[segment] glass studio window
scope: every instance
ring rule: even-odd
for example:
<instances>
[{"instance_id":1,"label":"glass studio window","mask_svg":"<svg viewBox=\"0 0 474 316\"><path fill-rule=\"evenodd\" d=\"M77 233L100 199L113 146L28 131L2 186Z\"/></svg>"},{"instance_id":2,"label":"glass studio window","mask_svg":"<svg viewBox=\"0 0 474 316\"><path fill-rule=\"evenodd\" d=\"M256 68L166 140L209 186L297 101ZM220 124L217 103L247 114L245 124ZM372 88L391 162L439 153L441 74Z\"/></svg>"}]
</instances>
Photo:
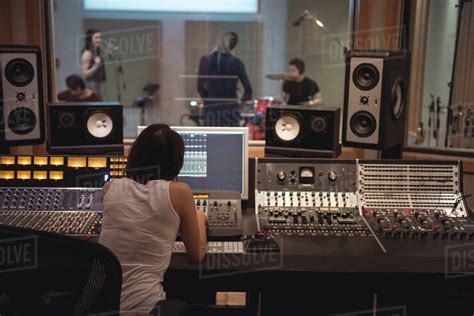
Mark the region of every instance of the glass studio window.
<instances>
[{"instance_id":1,"label":"glass studio window","mask_svg":"<svg viewBox=\"0 0 474 316\"><path fill-rule=\"evenodd\" d=\"M127 138L135 138L137 125L161 122L173 125L201 125L206 123L202 111L203 104L217 100L237 107L239 115L237 124L251 127L253 139L263 139L264 107L285 102L282 79L289 74L289 61L297 57L305 63L304 75L316 82L324 104L332 106L342 106L345 74L343 51L340 42L347 46L350 36L350 0L248 0L154 1L63 0L53 2L54 50L56 60L55 89L57 94L68 90L66 79L76 88L82 77L86 88L95 93L67 93L69 99L96 98L107 101L120 101L124 107L124 133ZM215 56L227 71L214 78L212 53L216 51L223 53ZM315 16L324 27L307 18L299 23L295 23L305 10ZM237 35L238 43L234 46L232 34ZM297 102L310 102L311 97ZM241 62L227 55L236 56Z\"/></svg>"},{"instance_id":2,"label":"glass studio window","mask_svg":"<svg viewBox=\"0 0 474 316\"><path fill-rule=\"evenodd\" d=\"M474 147L474 93L472 87L472 63L474 36L474 6L472 1L454 0L431 0L427 9L426 42L424 61L424 72L421 98L422 102L417 117L418 129L411 131L408 141L409 145L416 145L418 148L444 150L463 153L471 152Z\"/></svg>"}]
</instances>

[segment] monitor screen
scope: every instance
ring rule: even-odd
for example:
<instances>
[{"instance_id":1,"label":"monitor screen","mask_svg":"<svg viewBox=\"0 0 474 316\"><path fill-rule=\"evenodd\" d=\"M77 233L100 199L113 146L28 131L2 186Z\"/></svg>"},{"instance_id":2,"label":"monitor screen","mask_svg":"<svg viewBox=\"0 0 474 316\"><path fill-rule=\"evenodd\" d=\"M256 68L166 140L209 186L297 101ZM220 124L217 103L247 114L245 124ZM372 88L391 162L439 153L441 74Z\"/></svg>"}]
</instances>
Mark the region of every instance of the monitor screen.
<instances>
[{"instance_id":1,"label":"monitor screen","mask_svg":"<svg viewBox=\"0 0 474 316\"><path fill-rule=\"evenodd\" d=\"M185 144L185 149L184 164L178 177L178 180L187 184L195 191L212 190L223 190L240 192L243 199L248 199L248 128L206 127L171 127L183 137ZM141 126L138 129L138 134L146 128Z\"/></svg>"}]
</instances>

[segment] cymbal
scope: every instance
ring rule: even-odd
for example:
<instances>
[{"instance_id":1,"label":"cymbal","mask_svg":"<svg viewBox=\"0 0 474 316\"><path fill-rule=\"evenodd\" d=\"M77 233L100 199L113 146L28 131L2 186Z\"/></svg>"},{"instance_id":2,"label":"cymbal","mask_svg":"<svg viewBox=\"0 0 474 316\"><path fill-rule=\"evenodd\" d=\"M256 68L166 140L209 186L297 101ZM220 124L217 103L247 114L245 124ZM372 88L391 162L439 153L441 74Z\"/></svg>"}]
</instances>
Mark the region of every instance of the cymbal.
<instances>
[{"instance_id":1,"label":"cymbal","mask_svg":"<svg viewBox=\"0 0 474 316\"><path fill-rule=\"evenodd\" d=\"M294 76L293 76L289 74L283 73L285 74L268 74L267 73L266 78L273 80L294 81L297 81L298 77Z\"/></svg>"}]
</instances>

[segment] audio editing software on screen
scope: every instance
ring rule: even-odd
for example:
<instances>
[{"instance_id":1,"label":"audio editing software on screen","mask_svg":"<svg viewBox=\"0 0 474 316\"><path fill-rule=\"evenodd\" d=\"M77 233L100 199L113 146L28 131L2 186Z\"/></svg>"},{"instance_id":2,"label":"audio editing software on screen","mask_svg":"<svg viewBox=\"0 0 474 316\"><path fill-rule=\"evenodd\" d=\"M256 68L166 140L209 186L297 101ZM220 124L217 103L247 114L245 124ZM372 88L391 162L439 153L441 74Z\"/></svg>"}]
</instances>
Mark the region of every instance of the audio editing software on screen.
<instances>
[{"instance_id":1,"label":"audio editing software on screen","mask_svg":"<svg viewBox=\"0 0 474 316\"><path fill-rule=\"evenodd\" d=\"M191 131L177 131L183 137L185 144L185 150L184 165L178 177L179 181L186 183L194 190L229 190L243 193L244 189L244 139L245 135L242 133L219 133Z\"/></svg>"},{"instance_id":2,"label":"audio editing software on screen","mask_svg":"<svg viewBox=\"0 0 474 316\"><path fill-rule=\"evenodd\" d=\"M184 177L207 177L207 134L191 133L182 134L185 144L184 164L179 176Z\"/></svg>"}]
</instances>

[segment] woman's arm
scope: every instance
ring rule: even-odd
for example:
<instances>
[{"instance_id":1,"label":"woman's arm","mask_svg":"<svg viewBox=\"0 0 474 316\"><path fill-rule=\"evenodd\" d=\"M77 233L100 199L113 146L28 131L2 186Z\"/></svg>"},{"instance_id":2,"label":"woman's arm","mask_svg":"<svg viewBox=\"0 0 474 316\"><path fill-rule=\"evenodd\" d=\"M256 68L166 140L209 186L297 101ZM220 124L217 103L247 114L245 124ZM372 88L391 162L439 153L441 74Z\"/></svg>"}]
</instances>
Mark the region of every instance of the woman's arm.
<instances>
[{"instance_id":1,"label":"woman's arm","mask_svg":"<svg viewBox=\"0 0 474 316\"><path fill-rule=\"evenodd\" d=\"M170 197L172 205L180 217L180 233L186 249L189 260L193 263L199 263L204 259L207 243L206 229L207 215L200 211L196 210L191 189L185 183L173 182L170 185Z\"/></svg>"},{"instance_id":2,"label":"woman's arm","mask_svg":"<svg viewBox=\"0 0 474 316\"><path fill-rule=\"evenodd\" d=\"M90 62L92 57L92 53L90 51L86 50L82 53L81 62L82 76L86 79L87 79L94 75L97 71L101 63L101 60L99 56L96 56L95 63L92 67L89 68Z\"/></svg>"}]
</instances>

